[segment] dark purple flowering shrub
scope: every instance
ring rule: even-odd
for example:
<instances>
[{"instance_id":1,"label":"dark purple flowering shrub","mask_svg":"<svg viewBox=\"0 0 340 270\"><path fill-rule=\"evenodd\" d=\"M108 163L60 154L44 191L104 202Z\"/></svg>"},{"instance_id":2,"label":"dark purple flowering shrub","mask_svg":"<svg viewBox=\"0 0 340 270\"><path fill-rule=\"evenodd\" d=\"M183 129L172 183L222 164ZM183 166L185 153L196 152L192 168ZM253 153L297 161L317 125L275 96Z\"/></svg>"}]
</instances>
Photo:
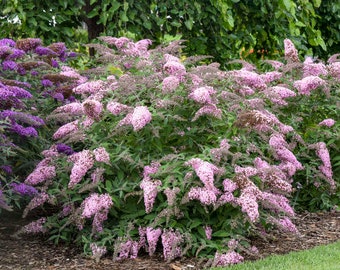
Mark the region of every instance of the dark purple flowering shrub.
<instances>
[{"instance_id":1,"label":"dark purple flowering shrub","mask_svg":"<svg viewBox=\"0 0 340 270\"><path fill-rule=\"evenodd\" d=\"M208 65L200 64L202 57L182 57L179 52L180 42L149 50L150 40L142 40L135 43L126 38L100 37L108 46L92 43L98 54L98 67L92 71L92 79L79 84L71 90L76 99L55 109L47 118L61 123L51 138L56 142L49 149L42 152L43 158L23 183L34 186L38 190L24 211L24 216L31 210L50 203L59 211L28 225L22 232L49 232L51 241L74 241L85 246L84 250L98 260L107 252L113 253L114 260L134 258L145 252L152 256L157 250L162 251L165 261L186 255L208 258L206 266L228 265L241 262L243 253L256 253L256 247L250 247L247 236L272 228L288 233L298 233L291 219L295 213L291 203L298 203L314 187L316 200L327 197L330 203L339 192L336 175L339 171L338 140L339 128L336 105L339 100L339 62L331 61L325 65L309 59L301 63L296 50L290 40L285 40L285 60L264 62L269 71L261 72L249 63L242 62L243 69L222 72L216 62ZM312 102L318 102L315 109L310 111ZM337 199L329 208L340 203ZM71 146L78 147L75 153Z\"/></svg>"},{"instance_id":2,"label":"dark purple flowering shrub","mask_svg":"<svg viewBox=\"0 0 340 270\"><path fill-rule=\"evenodd\" d=\"M48 146L54 124L47 124L44 118L59 105L68 103L72 98L67 91L77 85L74 73L70 78L66 75L67 71L72 69L66 66L66 61L71 55L63 43L54 43L46 47L43 46L41 40L36 38L28 38L15 41L10 39L0 39L0 126L1 130L0 145L0 183L3 196L7 193L7 201L11 198L19 206L18 202L15 198L19 195L35 195L24 184L20 183L41 157L40 152Z\"/></svg>"}]
</instances>

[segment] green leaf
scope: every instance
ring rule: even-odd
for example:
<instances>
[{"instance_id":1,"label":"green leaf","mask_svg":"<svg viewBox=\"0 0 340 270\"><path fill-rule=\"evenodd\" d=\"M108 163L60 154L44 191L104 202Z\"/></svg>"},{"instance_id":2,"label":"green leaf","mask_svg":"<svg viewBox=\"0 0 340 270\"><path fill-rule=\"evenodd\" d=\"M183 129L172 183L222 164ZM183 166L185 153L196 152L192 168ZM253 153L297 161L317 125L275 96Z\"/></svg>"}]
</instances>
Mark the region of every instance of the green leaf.
<instances>
[{"instance_id":1,"label":"green leaf","mask_svg":"<svg viewBox=\"0 0 340 270\"><path fill-rule=\"evenodd\" d=\"M212 235L212 236L217 237L227 237L231 235L226 231L222 230L221 230L214 232Z\"/></svg>"},{"instance_id":2,"label":"green leaf","mask_svg":"<svg viewBox=\"0 0 340 270\"><path fill-rule=\"evenodd\" d=\"M184 23L188 30L192 30L193 25L193 21L190 19L188 20L186 20L185 23Z\"/></svg>"},{"instance_id":3,"label":"green leaf","mask_svg":"<svg viewBox=\"0 0 340 270\"><path fill-rule=\"evenodd\" d=\"M314 6L318 8L319 7L320 7L322 0L313 0Z\"/></svg>"},{"instance_id":4,"label":"green leaf","mask_svg":"<svg viewBox=\"0 0 340 270\"><path fill-rule=\"evenodd\" d=\"M100 14L98 14L98 9L94 8L96 9L91 10L87 15L88 18L92 18Z\"/></svg>"},{"instance_id":5,"label":"green leaf","mask_svg":"<svg viewBox=\"0 0 340 270\"><path fill-rule=\"evenodd\" d=\"M190 222L189 228L192 229L197 227L201 225L202 225L202 221L203 220L198 219L194 220L191 224Z\"/></svg>"},{"instance_id":6,"label":"green leaf","mask_svg":"<svg viewBox=\"0 0 340 270\"><path fill-rule=\"evenodd\" d=\"M146 29L151 30L152 26L151 22L149 21L145 21L144 20L143 25Z\"/></svg>"},{"instance_id":7,"label":"green leaf","mask_svg":"<svg viewBox=\"0 0 340 270\"><path fill-rule=\"evenodd\" d=\"M109 191L109 194L112 190L112 186L113 188L112 182L110 180L106 180L105 183L105 187L108 193Z\"/></svg>"},{"instance_id":8,"label":"green leaf","mask_svg":"<svg viewBox=\"0 0 340 270\"><path fill-rule=\"evenodd\" d=\"M182 24L177 21L174 21L170 23L171 25L177 27L181 27Z\"/></svg>"}]
</instances>

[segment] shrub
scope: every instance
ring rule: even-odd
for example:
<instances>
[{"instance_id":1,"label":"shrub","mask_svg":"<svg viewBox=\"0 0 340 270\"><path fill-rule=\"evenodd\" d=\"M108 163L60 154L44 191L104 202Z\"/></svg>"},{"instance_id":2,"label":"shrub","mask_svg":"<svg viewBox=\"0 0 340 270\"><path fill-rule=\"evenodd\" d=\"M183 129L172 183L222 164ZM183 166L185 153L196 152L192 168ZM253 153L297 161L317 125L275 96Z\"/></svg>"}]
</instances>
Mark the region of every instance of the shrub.
<instances>
[{"instance_id":1,"label":"shrub","mask_svg":"<svg viewBox=\"0 0 340 270\"><path fill-rule=\"evenodd\" d=\"M59 67L76 54L68 51L63 43L54 43L44 47L40 39L34 38L28 38L15 41L11 39L0 39L0 127L1 131L0 144L0 182L4 205L9 209L8 204L15 204L20 207L21 196L32 195L32 188L21 183L41 158L40 152L50 145L51 131L55 128L45 122L45 116L61 104L70 102L72 98L67 92L71 93L71 89L78 84L73 77L67 76L67 67Z\"/></svg>"},{"instance_id":2,"label":"shrub","mask_svg":"<svg viewBox=\"0 0 340 270\"><path fill-rule=\"evenodd\" d=\"M216 62L208 65L200 64L204 57L180 57L180 41L149 51L150 40L142 40L135 43L126 38L101 37L105 45L91 44L97 51L98 68L88 71L92 78L72 89L76 100L55 109L48 117L62 124L52 136L56 143L41 153L44 157L24 182L38 189L23 214L44 204L52 204L55 211L24 228L24 232L48 232L53 241L73 241L84 246L84 251L98 259L108 251L113 253L115 259L134 258L143 252L153 255L157 249L162 250L164 259L171 260L180 256L198 256L209 259L206 265L226 265L242 261L242 252L255 252L256 248L250 246L247 237L261 229L277 228L283 232L296 233L296 229L290 218L294 216L294 210L290 204L291 199L305 207L321 206L315 203L305 204L312 185L316 201L326 197L323 207L328 208L339 202L334 194L340 194L332 173L332 162L338 174L337 151L328 152L328 148L337 147L339 123L328 119L337 117L333 101L338 103L337 62L320 65L308 59L302 63L291 40L284 40L286 58L283 62L269 61L264 63L264 72L257 71L253 65L242 61L243 69L222 72ZM316 108L311 118L310 105L314 101L326 109ZM311 126L320 132L310 135Z\"/></svg>"}]
</instances>

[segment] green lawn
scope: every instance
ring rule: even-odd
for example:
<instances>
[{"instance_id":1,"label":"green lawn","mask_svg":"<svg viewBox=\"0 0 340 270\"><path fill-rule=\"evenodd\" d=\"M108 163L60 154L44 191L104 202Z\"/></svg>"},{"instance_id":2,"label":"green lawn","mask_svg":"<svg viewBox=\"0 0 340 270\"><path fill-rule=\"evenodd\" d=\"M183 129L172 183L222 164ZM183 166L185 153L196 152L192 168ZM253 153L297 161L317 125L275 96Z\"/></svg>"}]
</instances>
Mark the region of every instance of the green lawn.
<instances>
[{"instance_id":1,"label":"green lawn","mask_svg":"<svg viewBox=\"0 0 340 270\"><path fill-rule=\"evenodd\" d=\"M340 241L332 244L321 246L308 250L296 252L292 252L288 254L284 255L276 255L270 256L264 259L253 262L248 262L228 267L220 268L215 268L213 269L238 270L333 270L340 269Z\"/></svg>"}]
</instances>

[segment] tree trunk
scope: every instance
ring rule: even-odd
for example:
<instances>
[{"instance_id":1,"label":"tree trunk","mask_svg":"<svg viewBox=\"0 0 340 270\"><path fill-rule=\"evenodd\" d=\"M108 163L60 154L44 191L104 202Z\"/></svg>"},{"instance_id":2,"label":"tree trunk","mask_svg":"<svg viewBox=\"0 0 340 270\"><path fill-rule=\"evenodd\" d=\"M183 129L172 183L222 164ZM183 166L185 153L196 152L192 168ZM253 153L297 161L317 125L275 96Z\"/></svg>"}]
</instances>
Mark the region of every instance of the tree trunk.
<instances>
[{"instance_id":1,"label":"tree trunk","mask_svg":"<svg viewBox=\"0 0 340 270\"><path fill-rule=\"evenodd\" d=\"M85 22L87 26L88 36L88 41L90 42L94 39L98 37L103 31L104 30L104 26L101 24L97 24L98 19L99 21L99 16L94 16L96 17L89 18L85 16L84 21ZM85 6L83 8L85 12L85 14L88 14L93 8L94 7L90 5L90 0L86 0L85 2ZM94 50L93 48L90 48L90 55L93 56L95 51ZM101 1L100 0L96 2L95 5L100 5L101 3Z\"/></svg>"}]
</instances>

